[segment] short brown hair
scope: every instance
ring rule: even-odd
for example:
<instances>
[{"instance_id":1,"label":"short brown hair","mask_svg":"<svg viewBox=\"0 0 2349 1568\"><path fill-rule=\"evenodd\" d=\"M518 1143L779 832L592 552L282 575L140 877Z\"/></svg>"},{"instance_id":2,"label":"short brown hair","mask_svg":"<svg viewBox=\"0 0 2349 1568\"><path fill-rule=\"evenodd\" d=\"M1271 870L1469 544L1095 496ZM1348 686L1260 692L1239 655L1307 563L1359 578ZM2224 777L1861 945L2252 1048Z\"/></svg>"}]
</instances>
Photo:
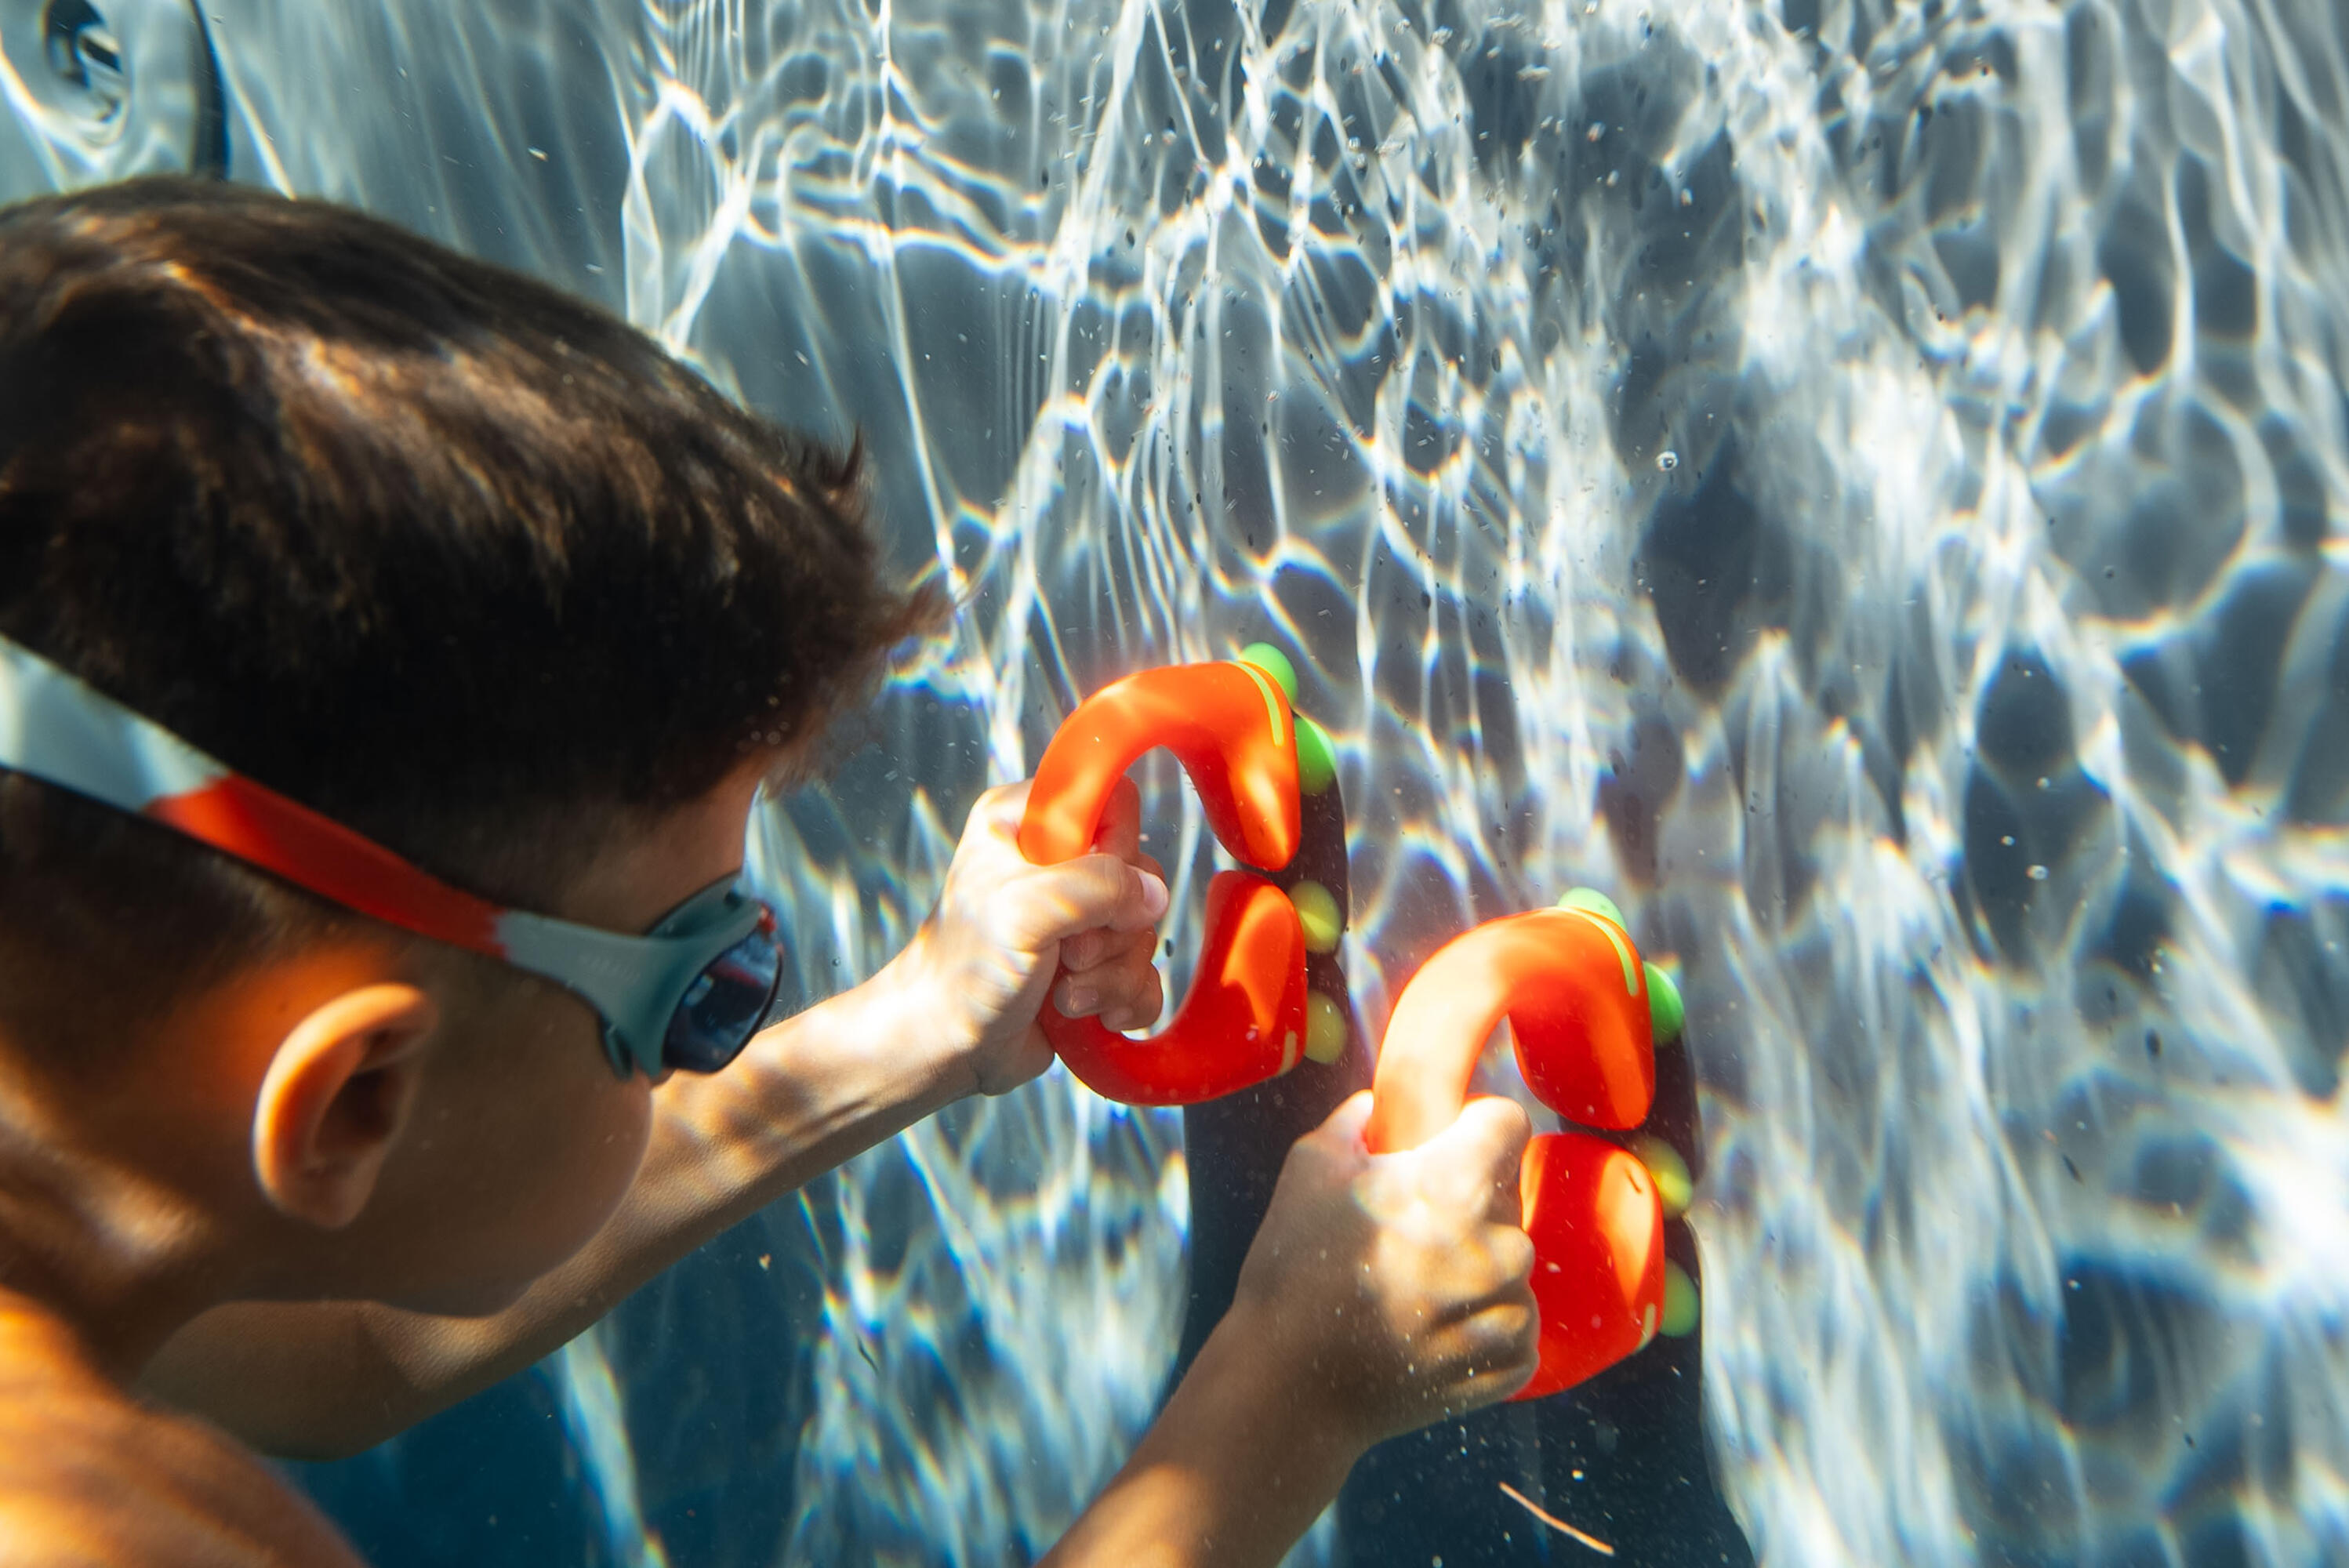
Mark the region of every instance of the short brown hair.
<instances>
[{"instance_id":1,"label":"short brown hair","mask_svg":"<svg viewBox=\"0 0 2349 1568\"><path fill-rule=\"evenodd\" d=\"M936 596L889 588L858 500L858 459L762 422L609 314L520 274L464 258L357 211L226 185L161 180L36 201L0 212L0 629L246 773L491 898L542 904L570 868L563 852L630 810L659 810L708 792L750 751L803 739L864 688L894 645L936 623ZM0 1005L22 996L43 965L129 965L150 993L282 928L303 902L259 874L23 778L0 774Z\"/></svg>"}]
</instances>

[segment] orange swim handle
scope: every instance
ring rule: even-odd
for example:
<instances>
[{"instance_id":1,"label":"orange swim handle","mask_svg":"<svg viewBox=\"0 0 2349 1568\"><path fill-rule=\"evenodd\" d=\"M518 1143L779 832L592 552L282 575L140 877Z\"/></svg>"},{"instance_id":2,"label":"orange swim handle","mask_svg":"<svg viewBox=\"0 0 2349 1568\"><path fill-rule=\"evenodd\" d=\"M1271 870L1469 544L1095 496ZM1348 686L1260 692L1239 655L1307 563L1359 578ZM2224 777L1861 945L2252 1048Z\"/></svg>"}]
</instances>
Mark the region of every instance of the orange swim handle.
<instances>
[{"instance_id":1,"label":"orange swim handle","mask_svg":"<svg viewBox=\"0 0 2349 1568\"><path fill-rule=\"evenodd\" d=\"M1558 908L1487 922L1445 945L1417 972L1397 1001L1378 1060L1366 1143L1376 1153L1421 1145L1458 1118L1490 1030L1506 1016L1511 1023L1520 1069L1537 1099L1569 1120L1616 1130L1635 1127L1649 1115L1655 1081L1649 972L1619 923L1588 908ZM1659 1328L1666 1280L1661 1205L1653 1178L1635 1154L1587 1133L1538 1135L1528 1146L1521 1171L1523 1224L1537 1247L1533 1283L1540 1320L1539 1367L1519 1399L1553 1394L1640 1349Z\"/></svg>"},{"instance_id":2,"label":"orange swim handle","mask_svg":"<svg viewBox=\"0 0 2349 1568\"><path fill-rule=\"evenodd\" d=\"M1118 681L1079 706L1059 729L1040 761L1018 841L1032 863L1055 863L1090 851L1112 790L1135 760L1157 747L1170 749L1193 782L1210 829L1234 856L1266 872L1285 868L1299 851L1300 819L1296 722L1281 684L1263 668L1237 661L1155 668ZM1098 1093L1132 1104L1187 1105L1248 1088L1294 1066L1307 1034L1306 934L1289 896L1260 875L1226 871L1210 883L1202 952L1192 987L1170 1026L1149 1040L1133 1040L1092 1018L1069 1019L1048 1003L1040 1017L1045 1035L1070 1070Z\"/></svg>"},{"instance_id":3,"label":"orange swim handle","mask_svg":"<svg viewBox=\"0 0 2349 1568\"><path fill-rule=\"evenodd\" d=\"M1296 854L1300 835L1295 727L1286 696L1272 676L1251 665L1230 661L1151 669L1120 680L1083 702L1061 724L1039 763L1018 842L1031 864L1055 863L1090 851L1112 789L1138 758L1160 746L1173 753L1193 781L1211 830L1237 859L1260 870L1278 871Z\"/></svg>"}]
</instances>

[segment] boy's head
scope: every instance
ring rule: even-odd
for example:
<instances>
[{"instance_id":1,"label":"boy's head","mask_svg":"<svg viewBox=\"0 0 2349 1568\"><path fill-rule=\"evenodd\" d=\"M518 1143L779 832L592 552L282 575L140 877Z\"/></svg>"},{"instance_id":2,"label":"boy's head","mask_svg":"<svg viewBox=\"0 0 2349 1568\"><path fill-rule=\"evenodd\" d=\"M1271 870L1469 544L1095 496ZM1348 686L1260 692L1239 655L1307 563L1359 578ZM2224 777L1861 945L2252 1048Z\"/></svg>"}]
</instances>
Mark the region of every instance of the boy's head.
<instances>
[{"instance_id":1,"label":"boy's head","mask_svg":"<svg viewBox=\"0 0 2349 1568\"><path fill-rule=\"evenodd\" d=\"M0 631L233 767L481 896L616 930L637 931L738 864L743 816L760 777L864 687L890 647L930 623L934 601L888 591L855 502L855 462L768 428L603 312L347 211L222 186L150 181L0 211ZM207 1149L233 1132L249 1140L253 1233L313 1240L336 1264L282 1285L456 1300L469 1277L491 1298L577 1243L623 1183L644 1138L644 1089L609 1074L588 1009L547 985L366 922L152 825L0 771L0 1097L47 1106L50 1139L143 1140L164 1167L160 1186L198 1209L236 1200Z\"/></svg>"}]
</instances>

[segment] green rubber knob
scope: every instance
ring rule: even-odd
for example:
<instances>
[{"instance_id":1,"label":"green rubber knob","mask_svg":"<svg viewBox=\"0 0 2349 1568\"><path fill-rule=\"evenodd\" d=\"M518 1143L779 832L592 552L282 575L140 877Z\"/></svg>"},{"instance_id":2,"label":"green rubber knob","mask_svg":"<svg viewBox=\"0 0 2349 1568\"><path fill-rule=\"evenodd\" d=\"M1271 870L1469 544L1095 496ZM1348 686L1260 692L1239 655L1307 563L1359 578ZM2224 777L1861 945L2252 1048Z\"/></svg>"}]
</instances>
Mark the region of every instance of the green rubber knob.
<instances>
[{"instance_id":1,"label":"green rubber knob","mask_svg":"<svg viewBox=\"0 0 2349 1568\"><path fill-rule=\"evenodd\" d=\"M1677 1264L1667 1261L1665 1267L1665 1285L1662 1312L1658 1326L1661 1333L1673 1338L1684 1337L1698 1326L1700 1315L1700 1297L1695 1284Z\"/></svg>"},{"instance_id":2,"label":"green rubber knob","mask_svg":"<svg viewBox=\"0 0 2349 1568\"><path fill-rule=\"evenodd\" d=\"M1327 790L1335 780L1337 769L1334 748L1327 734L1313 721L1299 715L1295 717L1295 726L1299 788L1306 796L1316 796Z\"/></svg>"},{"instance_id":3,"label":"green rubber knob","mask_svg":"<svg viewBox=\"0 0 2349 1568\"><path fill-rule=\"evenodd\" d=\"M1319 954L1336 952L1343 928L1343 917L1330 891L1318 882L1303 881L1291 887L1287 893L1299 918L1309 951Z\"/></svg>"},{"instance_id":4,"label":"green rubber knob","mask_svg":"<svg viewBox=\"0 0 2349 1568\"><path fill-rule=\"evenodd\" d=\"M1651 962L1643 965L1648 985L1652 1044L1670 1044L1680 1037L1684 1026L1684 1006L1676 985L1668 973Z\"/></svg>"},{"instance_id":5,"label":"green rubber knob","mask_svg":"<svg viewBox=\"0 0 2349 1568\"><path fill-rule=\"evenodd\" d=\"M1296 671L1289 658L1278 647L1268 643L1258 642L1248 645L1240 651L1237 658L1242 662L1253 665L1271 676L1282 690L1291 707L1297 702L1299 688Z\"/></svg>"},{"instance_id":6,"label":"green rubber knob","mask_svg":"<svg viewBox=\"0 0 2349 1568\"><path fill-rule=\"evenodd\" d=\"M1558 901L1558 908L1579 909L1600 915L1628 930L1628 926L1619 907L1605 894L1590 887L1575 887Z\"/></svg>"},{"instance_id":7,"label":"green rubber knob","mask_svg":"<svg viewBox=\"0 0 2349 1568\"><path fill-rule=\"evenodd\" d=\"M1348 1026L1343 1009L1326 995L1316 991L1308 993L1308 1023L1304 1053L1309 1059L1322 1065L1335 1064L1342 1055L1348 1039Z\"/></svg>"},{"instance_id":8,"label":"green rubber knob","mask_svg":"<svg viewBox=\"0 0 2349 1568\"><path fill-rule=\"evenodd\" d=\"M1686 1162L1672 1145L1661 1138L1650 1133L1637 1140L1632 1150L1648 1170L1656 1185L1661 1204L1667 1218L1677 1218L1687 1212L1692 1199L1692 1178Z\"/></svg>"}]
</instances>

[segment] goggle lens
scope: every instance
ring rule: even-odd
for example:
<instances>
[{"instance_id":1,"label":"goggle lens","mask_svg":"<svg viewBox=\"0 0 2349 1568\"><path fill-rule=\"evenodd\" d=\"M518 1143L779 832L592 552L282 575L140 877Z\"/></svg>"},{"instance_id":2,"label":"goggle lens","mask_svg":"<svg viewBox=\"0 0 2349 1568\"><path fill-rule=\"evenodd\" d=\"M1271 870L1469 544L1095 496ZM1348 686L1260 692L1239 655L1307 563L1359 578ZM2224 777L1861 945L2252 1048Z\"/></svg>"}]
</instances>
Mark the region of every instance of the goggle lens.
<instances>
[{"instance_id":1,"label":"goggle lens","mask_svg":"<svg viewBox=\"0 0 2349 1568\"><path fill-rule=\"evenodd\" d=\"M741 941L713 962L695 978L672 1016L663 1041L663 1065L670 1070L709 1074L725 1067L737 1057L765 1019L781 988L783 957L771 916Z\"/></svg>"}]
</instances>

